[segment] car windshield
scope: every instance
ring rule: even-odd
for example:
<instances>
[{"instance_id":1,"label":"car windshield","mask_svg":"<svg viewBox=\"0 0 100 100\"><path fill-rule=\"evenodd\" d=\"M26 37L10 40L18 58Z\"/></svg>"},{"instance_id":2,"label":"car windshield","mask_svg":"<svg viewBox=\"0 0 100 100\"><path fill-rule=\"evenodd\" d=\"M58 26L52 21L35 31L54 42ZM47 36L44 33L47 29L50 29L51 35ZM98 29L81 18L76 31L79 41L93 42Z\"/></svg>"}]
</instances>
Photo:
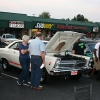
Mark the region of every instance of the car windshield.
<instances>
[{"instance_id":1,"label":"car windshield","mask_svg":"<svg viewBox=\"0 0 100 100\"><path fill-rule=\"evenodd\" d=\"M6 35L6 38L15 38L14 35Z\"/></svg>"},{"instance_id":2,"label":"car windshield","mask_svg":"<svg viewBox=\"0 0 100 100\"><path fill-rule=\"evenodd\" d=\"M86 39L88 38L84 35L80 38L82 39Z\"/></svg>"},{"instance_id":3,"label":"car windshield","mask_svg":"<svg viewBox=\"0 0 100 100\"><path fill-rule=\"evenodd\" d=\"M93 53L95 45L97 44L95 43L89 43L91 44L87 44L92 53Z\"/></svg>"}]
</instances>

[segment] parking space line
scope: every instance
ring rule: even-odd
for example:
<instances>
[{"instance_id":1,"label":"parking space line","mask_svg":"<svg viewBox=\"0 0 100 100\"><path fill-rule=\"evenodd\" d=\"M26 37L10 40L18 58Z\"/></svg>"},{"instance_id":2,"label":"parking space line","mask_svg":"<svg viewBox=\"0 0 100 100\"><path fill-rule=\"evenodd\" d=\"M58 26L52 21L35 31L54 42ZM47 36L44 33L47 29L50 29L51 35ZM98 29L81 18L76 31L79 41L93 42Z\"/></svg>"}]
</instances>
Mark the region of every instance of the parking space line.
<instances>
[{"instance_id":1,"label":"parking space line","mask_svg":"<svg viewBox=\"0 0 100 100\"><path fill-rule=\"evenodd\" d=\"M10 75L4 74L6 73L1 73L1 74L14 79L18 80L18 78ZM31 84L31 82L27 82L30 84Z\"/></svg>"},{"instance_id":2,"label":"parking space line","mask_svg":"<svg viewBox=\"0 0 100 100\"><path fill-rule=\"evenodd\" d=\"M6 73L0 73L3 75L10 77L14 79L18 79L18 78L10 75L4 74Z\"/></svg>"}]
</instances>

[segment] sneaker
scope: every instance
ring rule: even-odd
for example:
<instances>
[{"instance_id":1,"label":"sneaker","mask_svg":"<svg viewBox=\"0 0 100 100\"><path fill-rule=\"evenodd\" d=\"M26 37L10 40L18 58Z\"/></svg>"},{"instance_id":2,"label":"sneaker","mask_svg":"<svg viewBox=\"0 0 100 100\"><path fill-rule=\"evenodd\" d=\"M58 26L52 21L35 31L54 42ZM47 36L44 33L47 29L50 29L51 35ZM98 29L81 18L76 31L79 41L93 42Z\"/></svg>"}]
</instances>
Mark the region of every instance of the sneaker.
<instances>
[{"instance_id":1,"label":"sneaker","mask_svg":"<svg viewBox=\"0 0 100 100\"><path fill-rule=\"evenodd\" d=\"M23 83L23 85L28 86L29 86L31 85L27 83Z\"/></svg>"},{"instance_id":2,"label":"sneaker","mask_svg":"<svg viewBox=\"0 0 100 100\"><path fill-rule=\"evenodd\" d=\"M32 89L37 90L43 90L43 86L38 86L40 87L35 87Z\"/></svg>"},{"instance_id":3,"label":"sneaker","mask_svg":"<svg viewBox=\"0 0 100 100\"><path fill-rule=\"evenodd\" d=\"M17 84L20 86L23 84L20 84L17 80Z\"/></svg>"}]
</instances>

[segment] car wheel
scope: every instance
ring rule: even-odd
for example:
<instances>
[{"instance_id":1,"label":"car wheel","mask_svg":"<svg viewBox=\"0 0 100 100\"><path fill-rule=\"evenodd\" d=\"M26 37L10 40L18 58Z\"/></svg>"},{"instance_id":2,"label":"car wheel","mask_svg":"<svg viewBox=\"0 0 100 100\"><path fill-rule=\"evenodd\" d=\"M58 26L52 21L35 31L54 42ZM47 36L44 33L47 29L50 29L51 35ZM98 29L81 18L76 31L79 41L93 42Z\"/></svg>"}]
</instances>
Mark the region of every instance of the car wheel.
<instances>
[{"instance_id":1,"label":"car wheel","mask_svg":"<svg viewBox=\"0 0 100 100\"><path fill-rule=\"evenodd\" d=\"M2 67L4 71L10 71L12 68L9 64L7 60L5 59L3 59L2 62Z\"/></svg>"},{"instance_id":2,"label":"car wheel","mask_svg":"<svg viewBox=\"0 0 100 100\"><path fill-rule=\"evenodd\" d=\"M82 77L82 73L81 73L77 75L69 75L70 79L77 80L81 78Z\"/></svg>"},{"instance_id":3,"label":"car wheel","mask_svg":"<svg viewBox=\"0 0 100 100\"><path fill-rule=\"evenodd\" d=\"M42 83L46 83L50 80L50 76L45 68L43 68L43 71L42 76L40 82L40 83L44 84Z\"/></svg>"}]
</instances>

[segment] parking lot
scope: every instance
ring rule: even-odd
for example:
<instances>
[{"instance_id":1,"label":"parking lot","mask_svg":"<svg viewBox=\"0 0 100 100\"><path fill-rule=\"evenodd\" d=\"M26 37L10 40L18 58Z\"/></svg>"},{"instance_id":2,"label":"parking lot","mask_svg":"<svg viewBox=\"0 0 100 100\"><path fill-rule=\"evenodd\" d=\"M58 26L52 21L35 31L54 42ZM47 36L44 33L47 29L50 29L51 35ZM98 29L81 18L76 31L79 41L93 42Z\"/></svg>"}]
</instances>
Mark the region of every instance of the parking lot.
<instances>
[{"instance_id":1,"label":"parking lot","mask_svg":"<svg viewBox=\"0 0 100 100\"><path fill-rule=\"evenodd\" d=\"M18 86L16 82L19 75L21 71L20 69L13 68L12 71L8 72L3 71L1 67L1 66L0 64L0 69L2 73L2 79L0 79L0 100L34 100L32 99L37 100L74 100L74 86L84 85L92 83L93 87L92 96L93 100L99 100L100 98L100 94L99 96L100 90L100 81L96 81L95 79L91 79L90 77L84 77L84 76L79 80L78 81L72 80L68 77L67 77L66 81L64 77L52 77L49 83L43 84L44 88L43 90L38 91L30 89L30 87L24 86Z\"/></svg>"}]
</instances>

